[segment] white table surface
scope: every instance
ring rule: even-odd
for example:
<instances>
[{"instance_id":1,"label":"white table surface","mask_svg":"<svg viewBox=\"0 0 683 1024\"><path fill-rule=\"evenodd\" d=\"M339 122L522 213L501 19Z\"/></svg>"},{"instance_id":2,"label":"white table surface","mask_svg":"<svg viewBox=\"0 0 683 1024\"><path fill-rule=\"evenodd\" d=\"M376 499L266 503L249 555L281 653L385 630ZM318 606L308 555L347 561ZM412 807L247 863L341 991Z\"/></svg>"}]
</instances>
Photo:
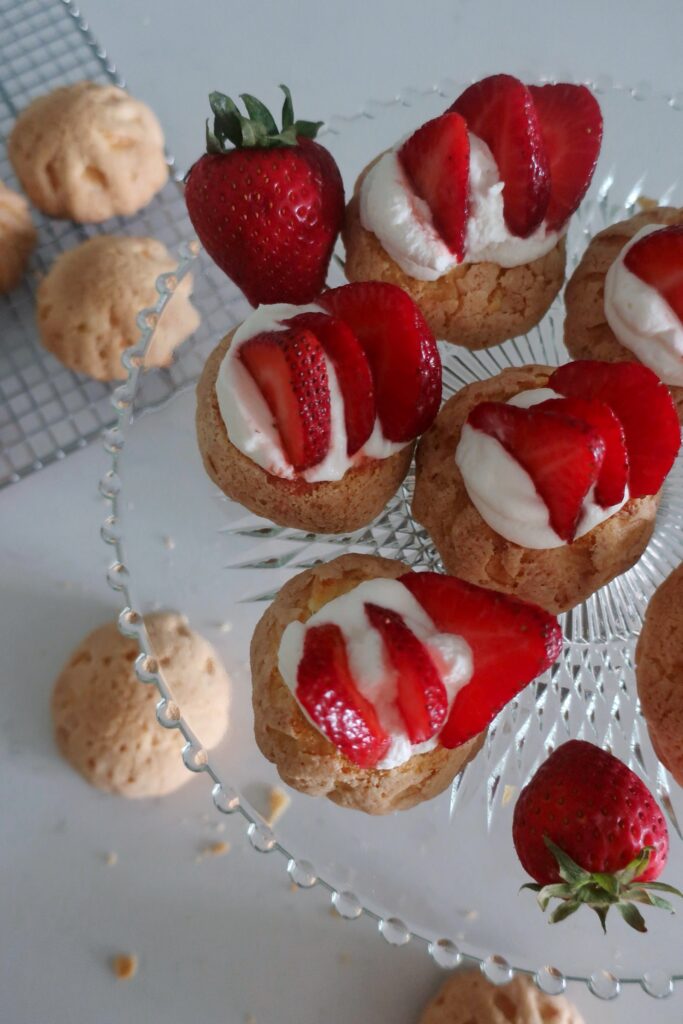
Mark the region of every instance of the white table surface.
<instances>
[{"instance_id":1,"label":"white table surface","mask_svg":"<svg viewBox=\"0 0 683 1024\"><path fill-rule=\"evenodd\" d=\"M108 553L97 536L104 509L96 487L107 460L96 444L0 494L0 653L0 1022L12 1024L129 1024L149 1021L241 1024L252 1015L256 1024L381 1024L411 1024L442 976L420 947L390 948L366 920L350 924L332 916L321 891L291 893L281 862L254 853L243 838L242 822L214 814L202 777L166 800L138 803L103 796L90 789L57 756L51 736L48 701L54 675L83 634L117 611L116 598L103 582ZM83 0L85 15L136 93L156 108L182 168L200 152L209 90L250 91L274 103L280 80L292 86L298 112L306 118L356 112L368 98L388 98L407 86L480 75L496 70L539 71L578 78L605 75L631 83L649 80L659 91L683 89L679 44L683 36L683 6L676 0L649 3L579 0L570 5L530 2L348 0L344 3L204 0ZM613 1004L599 1003L581 986L569 986L588 1021L683 1021L683 987L667 1002L655 1003L636 988L628 990ZM107 965L110 954L132 950L141 958L139 974L131 983L116 982ZM215 838L232 842L228 856L195 862L200 847ZM119 863L108 867L103 857L114 850Z\"/></svg>"}]
</instances>

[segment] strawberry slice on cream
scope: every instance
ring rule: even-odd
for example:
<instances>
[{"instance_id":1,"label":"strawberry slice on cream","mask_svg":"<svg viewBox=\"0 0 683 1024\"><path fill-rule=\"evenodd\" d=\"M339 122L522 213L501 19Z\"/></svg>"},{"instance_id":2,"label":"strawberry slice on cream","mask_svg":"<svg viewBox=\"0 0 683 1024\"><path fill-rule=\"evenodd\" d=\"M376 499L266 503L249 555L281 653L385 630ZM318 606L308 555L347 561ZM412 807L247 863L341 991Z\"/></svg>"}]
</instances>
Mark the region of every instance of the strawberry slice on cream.
<instances>
[{"instance_id":1,"label":"strawberry slice on cream","mask_svg":"<svg viewBox=\"0 0 683 1024\"><path fill-rule=\"evenodd\" d=\"M215 391L220 412L230 443L273 476L310 483L341 480L348 470L367 461L387 459L404 448L429 427L437 413L441 398L441 362L436 342L415 302L397 286L379 282L361 282L326 291L314 305L298 306L282 303L258 307L237 330L217 372Z\"/></svg>"},{"instance_id":2,"label":"strawberry slice on cream","mask_svg":"<svg viewBox=\"0 0 683 1024\"><path fill-rule=\"evenodd\" d=\"M438 745L453 748L481 733L509 700L556 659L561 647L561 632L555 618L535 606L441 574L408 572L398 579L371 579L329 602L305 622L291 621L282 634L278 663L281 676L310 722L356 765L381 770L394 768Z\"/></svg>"}]
</instances>

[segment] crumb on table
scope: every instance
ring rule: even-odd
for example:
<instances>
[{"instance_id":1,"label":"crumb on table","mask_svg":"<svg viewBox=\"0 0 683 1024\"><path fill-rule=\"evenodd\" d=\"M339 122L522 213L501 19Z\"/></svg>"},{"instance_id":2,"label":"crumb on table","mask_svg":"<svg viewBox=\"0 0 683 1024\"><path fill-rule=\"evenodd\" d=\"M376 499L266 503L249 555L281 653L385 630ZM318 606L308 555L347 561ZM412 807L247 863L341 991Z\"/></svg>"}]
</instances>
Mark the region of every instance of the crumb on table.
<instances>
[{"instance_id":1,"label":"crumb on table","mask_svg":"<svg viewBox=\"0 0 683 1024\"><path fill-rule=\"evenodd\" d=\"M102 860L106 866L115 866L118 862L118 854L114 851L108 851L102 855Z\"/></svg>"},{"instance_id":2,"label":"crumb on table","mask_svg":"<svg viewBox=\"0 0 683 1024\"><path fill-rule=\"evenodd\" d=\"M649 211L657 208L659 204L657 200L643 195L637 197L636 203L642 211Z\"/></svg>"},{"instance_id":3,"label":"crumb on table","mask_svg":"<svg viewBox=\"0 0 683 1024\"><path fill-rule=\"evenodd\" d=\"M111 967L114 974L118 980L130 980L136 975L138 968L138 958L135 954L121 953L114 956L111 961Z\"/></svg>"},{"instance_id":4,"label":"crumb on table","mask_svg":"<svg viewBox=\"0 0 683 1024\"><path fill-rule=\"evenodd\" d=\"M284 790L276 786L269 789L269 802L268 813L266 817L266 821L269 826L273 825L280 819L287 809L291 801L289 796Z\"/></svg>"},{"instance_id":5,"label":"crumb on table","mask_svg":"<svg viewBox=\"0 0 683 1024\"><path fill-rule=\"evenodd\" d=\"M215 857L225 855L230 852L231 847L229 842L221 840L217 840L204 845L195 859L196 862L200 862L209 857Z\"/></svg>"},{"instance_id":6,"label":"crumb on table","mask_svg":"<svg viewBox=\"0 0 683 1024\"><path fill-rule=\"evenodd\" d=\"M501 802L503 807L507 806L513 799L517 791L517 787L513 785L506 784L504 787Z\"/></svg>"}]
</instances>

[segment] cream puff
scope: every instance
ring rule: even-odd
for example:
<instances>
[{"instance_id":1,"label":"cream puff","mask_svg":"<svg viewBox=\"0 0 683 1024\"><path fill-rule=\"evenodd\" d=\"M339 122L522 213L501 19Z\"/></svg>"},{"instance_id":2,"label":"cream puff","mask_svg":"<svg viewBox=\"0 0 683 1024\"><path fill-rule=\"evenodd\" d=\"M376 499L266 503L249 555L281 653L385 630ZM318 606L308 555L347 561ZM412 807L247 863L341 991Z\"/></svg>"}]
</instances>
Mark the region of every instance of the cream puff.
<instances>
[{"instance_id":1,"label":"cream puff","mask_svg":"<svg viewBox=\"0 0 683 1024\"><path fill-rule=\"evenodd\" d=\"M680 565L659 587L649 603L636 650L636 676L639 700L653 746L659 758L668 769L678 784L683 786L683 565Z\"/></svg>"},{"instance_id":2,"label":"cream puff","mask_svg":"<svg viewBox=\"0 0 683 1024\"><path fill-rule=\"evenodd\" d=\"M155 687L139 683L133 666L139 650L136 641L122 636L115 622L107 622L82 639L55 682L52 698L52 713L56 743L62 755L89 784L101 790L131 798L156 797L175 791L192 778L181 757L185 740L178 730L161 728L153 714L158 693ZM174 697L187 720L209 750L219 743L228 728L231 683L218 655L209 642L189 628L186 618L177 613L166 611L145 616L145 625Z\"/></svg>"},{"instance_id":3,"label":"cream puff","mask_svg":"<svg viewBox=\"0 0 683 1024\"><path fill-rule=\"evenodd\" d=\"M441 398L441 365L437 346L421 314L409 296L393 285L366 281L324 292L314 305L298 306L283 304L260 306L242 325L225 338L208 359L197 388L197 437L206 472L225 494L274 523L320 533L350 532L368 524L383 510L404 479L411 462L414 441L434 420Z\"/></svg>"},{"instance_id":4,"label":"cream puff","mask_svg":"<svg viewBox=\"0 0 683 1024\"><path fill-rule=\"evenodd\" d=\"M343 234L346 250L346 272L349 280L379 279L399 285L414 297L436 337L472 349L492 346L528 331L541 320L564 282L566 226L590 184L600 150L603 122L598 104L586 87L567 84L528 87L510 75L496 75L469 86L444 114L428 122L394 148L382 154L361 173L348 208Z\"/></svg>"},{"instance_id":5,"label":"cream puff","mask_svg":"<svg viewBox=\"0 0 683 1024\"><path fill-rule=\"evenodd\" d=\"M531 366L509 369L486 381L469 385L448 401L418 447L413 515L429 532L447 570L469 581L532 601L555 613L570 609L638 561L654 528L660 490L681 443L676 411L667 389L650 370L636 364L581 361L558 368Z\"/></svg>"},{"instance_id":6,"label":"cream puff","mask_svg":"<svg viewBox=\"0 0 683 1024\"><path fill-rule=\"evenodd\" d=\"M550 996L542 992L530 977L518 974L507 984L500 986L491 983L478 968L453 972L443 984L424 1010L418 1024L584 1024L583 1018L576 1007L563 996Z\"/></svg>"},{"instance_id":7,"label":"cream puff","mask_svg":"<svg viewBox=\"0 0 683 1024\"><path fill-rule=\"evenodd\" d=\"M141 332L136 320L141 309L154 306L158 299L157 278L176 269L177 262L161 241L151 238L101 234L93 237L59 255L40 284L37 295L37 320L41 342L61 363L72 370L102 381L125 379L127 371L120 360L125 349L135 344ZM198 328L201 318L190 300L193 282L188 273L180 282L161 315L144 358L144 368L167 366L172 362L174 350Z\"/></svg>"},{"instance_id":8,"label":"cream puff","mask_svg":"<svg viewBox=\"0 0 683 1024\"><path fill-rule=\"evenodd\" d=\"M366 555L348 554L299 574L284 586L255 629L251 646L254 723L257 744L266 758L274 763L284 782L307 795L326 796L336 804L380 815L411 807L442 792L478 751L492 719L530 680L547 669L559 654L562 640L557 620L539 608L434 572L412 572L402 563Z\"/></svg>"},{"instance_id":9,"label":"cream puff","mask_svg":"<svg viewBox=\"0 0 683 1024\"><path fill-rule=\"evenodd\" d=\"M597 359L613 362L635 359L652 369L670 389L678 410L679 418L683 419L683 209L654 207L608 227L594 237L567 285L564 342L574 359Z\"/></svg>"},{"instance_id":10,"label":"cream puff","mask_svg":"<svg viewBox=\"0 0 683 1024\"><path fill-rule=\"evenodd\" d=\"M70 219L79 223L97 223L117 215L130 216L148 204L168 179L168 166L164 152L164 138L157 118L148 106L116 86L82 81L52 91L33 100L19 115L8 138L8 156L22 187L34 205L49 216Z\"/></svg>"},{"instance_id":11,"label":"cream puff","mask_svg":"<svg viewBox=\"0 0 683 1024\"><path fill-rule=\"evenodd\" d=\"M25 198L5 185L0 180L0 295L10 291L18 285L24 274L29 259L37 241L37 234L32 222L28 204Z\"/></svg>"}]
</instances>

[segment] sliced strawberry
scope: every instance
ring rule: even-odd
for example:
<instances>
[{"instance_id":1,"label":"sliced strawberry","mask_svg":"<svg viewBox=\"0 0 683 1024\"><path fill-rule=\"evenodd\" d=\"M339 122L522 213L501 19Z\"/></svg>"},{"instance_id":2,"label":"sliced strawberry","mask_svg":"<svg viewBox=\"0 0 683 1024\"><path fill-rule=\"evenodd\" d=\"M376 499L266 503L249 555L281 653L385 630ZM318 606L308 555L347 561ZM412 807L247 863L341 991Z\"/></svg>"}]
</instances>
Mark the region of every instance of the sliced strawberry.
<instances>
[{"instance_id":1,"label":"sliced strawberry","mask_svg":"<svg viewBox=\"0 0 683 1024\"><path fill-rule=\"evenodd\" d=\"M379 282L357 282L324 292L318 300L320 305L348 324L363 348L369 361L374 383L377 412L385 438L394 442L410 441L425 431L434 420L441 400L441 361L435 340L419 308L405 292L395 285Z\"/></svg>"},{"instance_id":2,"label":"sliced strawberry","mask_svg":"<svg viewBox=\"0 0 683 1024\"><path fill-rule=\"evenodd\" d=\"M677 413L669 390L649 368L637 363L608 363L590 360L577 360L560 367L550 376L549 387L566 396L600 400L610 406L623 425L629 461L629 495L634 498L657 493L672 465L680 446L680 429Z\"/></svg>"},{"instance_id":3,"label":"sliced strawberry","mask_svg":"<svg viewBox=\"0 0 683 1024\"><path fill-rule=\"evenodd\" d=\"M305 636L303 654L297 670L296 697L310 718L329 740L352 762L362 768L372 768L386 753L390 744L390 738L380 725L374 707L358 690L351 675L344 636L340 628L335 623L308 627Z\"/></svg>"},{"instance_id":4,"label":"sliced strawberry","mask_svg":"<svg viewBox=\"0 0 683 1024\"><path fill-rule=\"evenodd\" d=\"M426 648L409 628L399 613L367 602L364 607L371 626L381 634L387 656L396 673L397 685L397 704L405 723L411 743L422 743L435 735L445 722L448 713L447 696L445 687Z\"/></svg>"},{"instance_id":5,"label":"sliced strawberry","mask_svg":"<svg viewBox=\"0 0 683 1024\"><path fill-rule=\"evenodd\" d=\"M344 403L344 410L347 439L347 454L351 456L357 452L368 439L373 429L376 415L372 375L367 358L360 344L346 323L325 313L308 312L285 320L283 324L292 328L305 328L315 335L334 367Z\"/></svg>"},{"instance_id":6,"label":"sliced strawberry","mask_svg":"<svg viewBox=\"0 0 683 1024\"><path fill-rule=\"evenodd\" d=\"M424 609L440 632L461 636L471 648L473 667L471 679L457 694L447 721L440 735L440 742L449 749L458 746L484 730L502 708L532 680L549 668L558 657L562 647L562 633L556 618L536 606L507 595L497 593L452 577L430 572L409 573L399 578Z\"/></svg>"},{"instance_id":7,"label":"sliced strawberry","mask_svg":"<svg viewBox=\"0 0 683 1024\"><path fill-rule=\"evenodd\" d=\"M548 206L550 191L549 170L538 117L530 91L522 82L510 75L502 74L485 78L467 88L449 109L463 115L471 132L488 144L496 162L504 187L504 214L506 223L512 234L522 237L530 236L543 220Z\"/></svg>"},{"instance_id":8,"label":"sliced strawberry","mask_svg":"<svg viewBox=\"0 0 683 1024\"><path fill-rule=\"evenodd\" d=\"M561 83L541 86L529 86L539 120L550 173L550 198L545 218L548 230L558 230L578 207L591 182L600 151L603 131L603 121L599 104L588 88L582 85Z\"/></svg>"},{"instance_id":9,"label":"sliced strawberry","mask_svg":"<svg viewBox=\"0 0 683 1024\"><path fill-rule=\"evenodd\" d=\"M629 463L623 426L611 408L602 401L575 398L551 399L538 405L534 408L558 413L584 422L597 429L605 444L605 454L595 488L595 501L605 509L622 502L628 481Z\"/></svg>"},{"instance_id":10,"label":"sliced strawberry","mask_svg":"<svg viewBox=\"0 0 683 1024\"><path fill-rule=\"evenodd\" d=\"M251 338L242 345L239 351L240 358L258 386L274 418L286 456L294 469L300 472L315 465L323 459L329 449L331 423L329 387L323 347L311 331L298 329L262 333Z\"/></svg>"},{"instance_id":11,"label":"sliced strawberry","mask_svg":"<svg viewBox=\"0 0 683 1024\"><path fill-rule=\"evenodd\" d=\"M640 239L629 249L624 258L624 264L633 273L660 293L680 320L683 322L683 225L679 224L666 227L651 233Z\"/></svg>"},{"instance_id":12,"label":"sliced strawberry","mask_svg":"<svg viewBox=\"0 0 683 1024\"><path fill-rule=\"evenodd\" d=\"M527 472L548 509L551 526L563 541L570 542L574 539L581 516L584 500L599 476L605 451L605 442L595 429L582 421L533 407L525 409L498 402L484 402L475 407L469 414L467 422L473 427L497 439Z\"/></svg>"},{"instance_id":13,"label":"sliced strawberry","mask_svg":"<svg viewBox=\"0 0 683 1024\"><path fill-rule=\"evenodd\" d=\"M431 212L434 226L452 252L462 261L464 257L468 214L470 146L466 121L457 113L445 113L421 126L400 148L398 155L417 195L427 203Z\"/></svg>"}]
</instances>

